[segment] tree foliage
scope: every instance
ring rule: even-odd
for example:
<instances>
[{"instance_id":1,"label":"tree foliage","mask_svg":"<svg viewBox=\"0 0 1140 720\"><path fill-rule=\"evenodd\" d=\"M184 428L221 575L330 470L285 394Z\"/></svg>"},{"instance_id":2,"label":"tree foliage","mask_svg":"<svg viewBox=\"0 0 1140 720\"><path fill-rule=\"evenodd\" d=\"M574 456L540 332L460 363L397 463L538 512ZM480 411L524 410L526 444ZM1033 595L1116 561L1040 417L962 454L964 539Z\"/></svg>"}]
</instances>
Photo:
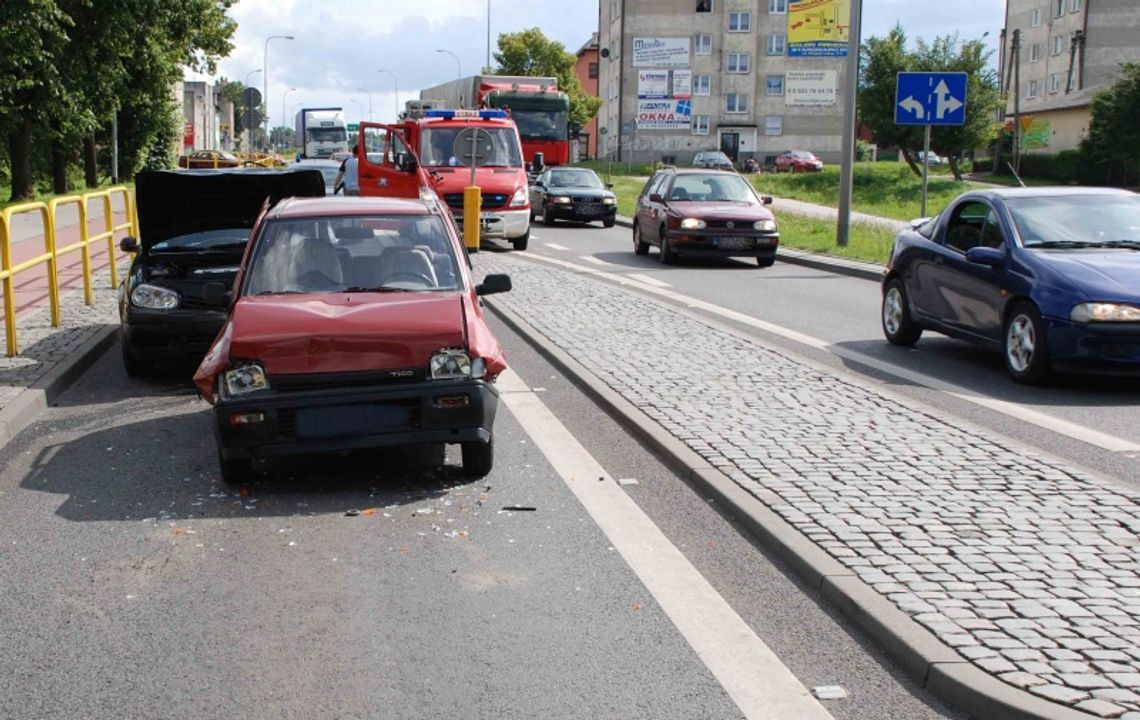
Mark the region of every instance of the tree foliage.
<instances>
[{"instance_id":1,"label":"tree foliage","mask_svg":"<svg viewBox=\"0 0 1140 720\"><path fill-rule=\"evenodd\" d=\"M563 44L549 39L537 27L525 31L498 35L498 51L493 55L498 66L494 73L501 75L548 76L557 78L559 89L568 95L570 107L570 123L579 127L583 126L596 116L601 106L601 99L588 94L583 88L575 70L577 59L575 55L567 50Z\"/></svg>"},{"instance_id":2,"label":"tree foliage","mask_svg":"<svg viewBox=\"0 0 1140 720\"><path fill-rule=\"evenodd\" d=\"M17 200L34 194L34 173L43 174L45 157L58 192L66 190L67 165L77 158L79 149L95 132L105 136L115 115L120 123L120 174L132 175L147 156L157 160L165 154L150 149L155 136L169 137L179 100L172 95L174 83L182 77L183 67L213 72L218 58L228 53L236 24L226 14L233 0L4 0L0 5L0 76L0 131L5 134L12 166L12 197Z\"/></svg>"},{"instance_id":3,"label":"tree foliage","mask_svg":"<svg viewBox=\"0 0 1140 720\"><path fill-rule=\"evenodd\" d=\"M1121 76L1113 85L1097 94L1091 103L1091 116L1088 134L1081 143L1081 152L1091 162L1107 168L1107 181L1115 185L1133 184L1140 181L1140 64L1126 63L1121 66Z\"/></svg>"},{"instance_id":4,"label":"tree foliage","mask_svg":"<svg viewBox=\"0 0 1140 720\"><path fill-rule=\"evenodd\" d=\"M994 113L1002 104L997 75L989 66L992 54L981 40L961 41L957 34L936 37L930 44L918 39L914 51L908 51L906 34L899 25L882 38L870 37L862 47L859 105L861 120L875 133L880 145L898 146L914 172L921 173L912 152L922 147L924 129L919 126L899 126L894 124L897 73L904 71L943 72L966 72L968 77L965 125L961 126L938 126L931 130L931 150L950 158L951 168L959 180L961 175L957 162L962 153L990 144L997 136L998 127L993 120Z\"/></svg>"}]
</instances>

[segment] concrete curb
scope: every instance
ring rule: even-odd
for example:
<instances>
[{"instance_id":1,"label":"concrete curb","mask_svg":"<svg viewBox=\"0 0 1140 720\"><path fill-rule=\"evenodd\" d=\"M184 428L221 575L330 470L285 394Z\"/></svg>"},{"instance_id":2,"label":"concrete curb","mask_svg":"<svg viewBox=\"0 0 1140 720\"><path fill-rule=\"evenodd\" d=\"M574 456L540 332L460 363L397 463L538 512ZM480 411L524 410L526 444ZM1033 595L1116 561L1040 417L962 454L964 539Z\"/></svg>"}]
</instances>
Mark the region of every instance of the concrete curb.
<instances>
[{"instance_id":1,"label":"concrete curb","mask_svg":"<svg viewBox=\"0 0 1140 720\"><path fill-rule=\"evenodd\" d=\"M882 280L885 268L877 264L864 261L830 256L824 254L782 247L777 251L777 260L779 261L843 275L879 282ZM616 220L617 224L623 227L632 228L632 220L627 217L618 215Z\"/></svg>"},{"instance_id":2,"label":"concrete curb","mask_svg":"<svg viewBox=\"0 0 1140 720\"><path fill-rule=\"evenodd\" d=\"M728 516L739 522L766 548L793 569L797 576L876 644L911 678L941 699L980 720L1090 720L1094 716L1048 701L1001 681L974 665L857 577L855 573L825 552L758 499L711 465L516 314L487 297L483 302L505 323L576 384L582 391L696 488L709 494Z\"/></svg>"},{"instance_id":3,"label":"concrete curb","mask_svg":"<svg viewBox=\"0 0 1140 720\"><path fill-rule=\"evenodd\" d=\"M113 344L117 337L117 325L105 325L97 331L72 353L29 387L18 394L14 400L0 409L0 450L4 447L22 431L37 420L50 404L80 376Z\"/></svg>"}]
</instances>

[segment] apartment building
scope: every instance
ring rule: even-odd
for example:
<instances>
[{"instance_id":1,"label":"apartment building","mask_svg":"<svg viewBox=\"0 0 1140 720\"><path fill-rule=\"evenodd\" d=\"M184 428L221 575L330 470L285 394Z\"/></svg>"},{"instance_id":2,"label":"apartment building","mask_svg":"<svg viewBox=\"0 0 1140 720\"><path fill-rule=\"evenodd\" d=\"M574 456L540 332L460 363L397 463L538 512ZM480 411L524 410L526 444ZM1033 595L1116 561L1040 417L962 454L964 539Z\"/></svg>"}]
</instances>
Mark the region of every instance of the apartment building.
<instances>
[{"instance_id":1,"label":"apartment building","mask_svg":"<svg viewBox=\"0 0 1140 720\"><path fill-rule=\"evenodd\" d=\"M599 73L598 34L594 32L589 41L578 50L575 71L585 92L594 97L598 97L599 81ZM586 159L593 159L597 157L597 136L598 120L596 116L581 129L579 140L579 157Z\"/></svg>"},{"instance_id":2,"label":"apartment building","mask_svg":"<svg viewBox=\"0 0 1140 720\"><path fill-rule=\"evenodd\" d=\"M184 128L180 154L196 150L232 150L234 145L233 130L233 121L234 109L233 104L222 94L220 82L184 81L182 85L182 101Z\"/></svg>"},{"instance_id":3,"label":"apartment building","mask_svg":"<svg viewBox=\"0 0 1140 720\"><path fill-rule=\"evenodd\" d=\"M1021 114L1030 116L1031 121L1024 135L1024 149L1029 152L1057 152L1076 148L1087 133L1092 98L1116 80L1123 62L1140 62L1140 7L1135 0L1007 0L1002 62L1003 78L1007 77L1013 60L1011 51L1015 30L1020 37L1018 99ZM1007 108L1009 116L1014 112L1014 95L1011 91Z\"/></svg>"},{"instance_id":4,"label":"apartment building","mask_svg":"<svg viewBox=\"0 0 1140 720\"><path fill-rule=\"evenodd\" d=\"M599 94L604 100L598 123L607 130L599 141L599 156L641 162L664 160L686 165L699 150L721 149L737 161L752 156L762 163L789 149L812 150L828 162L839 161L842 136L842 109L849 14L849 0L599 0Z\"/></svg>"}]
</instances>

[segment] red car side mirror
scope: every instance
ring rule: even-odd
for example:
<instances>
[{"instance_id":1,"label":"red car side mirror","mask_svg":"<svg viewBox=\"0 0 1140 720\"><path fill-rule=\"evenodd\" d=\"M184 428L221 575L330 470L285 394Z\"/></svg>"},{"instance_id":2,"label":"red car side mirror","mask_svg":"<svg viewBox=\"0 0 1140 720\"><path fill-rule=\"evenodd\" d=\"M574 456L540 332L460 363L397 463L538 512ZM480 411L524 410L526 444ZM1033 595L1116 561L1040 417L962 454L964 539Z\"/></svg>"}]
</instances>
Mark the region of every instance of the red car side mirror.
<instances>
[{"instance_id":1,"label":"red car side mirror","mask_svg":"<svg viewBox=\"0 0 1140 720\"><path fill-rule=\"evenodd\" d=\"M663 198L659 193L654 193L649 196L649 201L659 203L665 202Z\"/></svg>"}]
</instances>

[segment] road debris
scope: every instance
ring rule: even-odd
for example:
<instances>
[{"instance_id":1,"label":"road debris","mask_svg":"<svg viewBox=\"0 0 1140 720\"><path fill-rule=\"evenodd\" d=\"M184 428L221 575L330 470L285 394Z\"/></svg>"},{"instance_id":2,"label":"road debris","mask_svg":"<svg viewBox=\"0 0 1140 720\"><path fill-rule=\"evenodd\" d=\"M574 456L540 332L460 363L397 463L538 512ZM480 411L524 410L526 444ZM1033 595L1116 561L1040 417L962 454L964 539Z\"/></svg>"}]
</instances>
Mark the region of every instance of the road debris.
<instances>
[{"instance_id":1,"label":"road debris","mask_svg":"<svg viewBox=\"0 0 1140 720\"><path fill-rule=\"evenodd\" d=\"M355 509L351 509L345 512L345 516L350 517L355 517L360 515L360 511Z\"/></svg>"},{"instance_id":2,"label":"road debris","mask_svg":"<svg viewBox=\"0 0 1140 720\"><path fill-rule=\"evenodd\" d=\"M634 478L621 478L617 481L620 486L638 485L639 481Z\"/></svg>"},{"instance_id":3,"label":"road debris","mask_svg":"<svg viewBox=\"0 0 1140 720\"><path fill-rule=\"evenodd\" d=\"M527 512L536 512L536 507L532 506L510 505L506 505L501 508L500 512L510 512L514 511Z\"/></svg>"},{"instance_id":4,"label":"road debris","mask_svg":"<svg viewBox=\"0 0 1140 720\"><path fill-rule=\"evenodd\" d=\"M843 687L835 685L827 685L825 686L817 686L812 688L812 692L815 697L821 700L833 700L847 698L847 693Z\"/></svg>"}]
</instances>

